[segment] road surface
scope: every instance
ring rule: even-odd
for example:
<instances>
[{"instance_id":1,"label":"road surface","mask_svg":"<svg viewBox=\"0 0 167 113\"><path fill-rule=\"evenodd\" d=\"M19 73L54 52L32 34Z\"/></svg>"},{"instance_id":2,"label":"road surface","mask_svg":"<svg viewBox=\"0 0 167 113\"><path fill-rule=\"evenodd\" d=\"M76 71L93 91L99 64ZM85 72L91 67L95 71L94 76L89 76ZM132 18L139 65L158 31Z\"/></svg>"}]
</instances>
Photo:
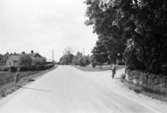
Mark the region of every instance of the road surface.
<instances>
[{"instance_id":1,"label":"road surface","mask_svg":"<svg viewBox=\"0 0 167 113\"><path fill-rule=\"evenodd\" d=\"M0 101L0 113L167 113L167 104L133 92L128 89L117 79L111 79L111 71L97 72L84 72L77 69L71 66L59 66L58 68L48 73L40 78L36 81L24 87ZM117 73L117 77L121 74L123 70L119 70Z\"/></svg>"}]
</instances>

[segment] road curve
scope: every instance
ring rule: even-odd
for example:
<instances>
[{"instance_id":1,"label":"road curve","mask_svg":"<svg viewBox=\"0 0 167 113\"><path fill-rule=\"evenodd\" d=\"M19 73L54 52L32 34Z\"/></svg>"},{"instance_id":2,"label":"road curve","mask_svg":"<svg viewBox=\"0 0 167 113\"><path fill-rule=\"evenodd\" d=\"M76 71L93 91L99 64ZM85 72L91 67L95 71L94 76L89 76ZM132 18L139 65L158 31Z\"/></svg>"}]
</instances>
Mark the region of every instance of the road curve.
<instances>
[{"instance_id":1,"label":"road curve","mask_svg":"<svg viewBox=\"0 0 167 113\"><path fill-rule=\"evenodd\" d=\"M134 92L129 90L121 83L120 83L118 79L112 79L110 75L111 75L111 71L97 72L84 72L77 69L71 66L59 66L58 68L46 74L40 78L36 81L22 88L16 92L1 100L0 101L0 113L167 113L167 104L144 96L139 94L134 93ZM122 69L117 72L117 75L121 74Z\"/></svg>"}]
</instances>

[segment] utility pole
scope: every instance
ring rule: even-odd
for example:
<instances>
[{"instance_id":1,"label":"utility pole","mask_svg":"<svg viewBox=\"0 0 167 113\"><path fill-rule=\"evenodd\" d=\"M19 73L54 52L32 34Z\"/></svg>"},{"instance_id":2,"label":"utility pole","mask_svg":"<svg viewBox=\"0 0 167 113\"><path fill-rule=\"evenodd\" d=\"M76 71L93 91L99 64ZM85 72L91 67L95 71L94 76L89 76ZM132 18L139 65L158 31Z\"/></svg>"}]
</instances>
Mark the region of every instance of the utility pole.
<instances>
[{"instance_id":1,"label":"utility pole","mask_svg":"<svg viewBox=\"0 0 167 113\"><path fill-rule=\"evenodd\" d=\"M52 50L52 60L53 64L55 61L54 50L53 48Z\"/></svg>"}]
</instances>

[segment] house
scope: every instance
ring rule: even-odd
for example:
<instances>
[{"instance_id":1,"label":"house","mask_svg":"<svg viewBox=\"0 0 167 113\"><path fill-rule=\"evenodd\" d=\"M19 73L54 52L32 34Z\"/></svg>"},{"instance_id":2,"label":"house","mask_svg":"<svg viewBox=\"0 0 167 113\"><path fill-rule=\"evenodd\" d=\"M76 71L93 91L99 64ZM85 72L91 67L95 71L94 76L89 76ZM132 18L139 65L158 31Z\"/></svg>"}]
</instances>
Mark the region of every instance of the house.
<instances>
[{"instance_id":1,"label":"house","mask_svg":"<svg viewBox=\"0 0 167 113\"><path fill-rule=\"evenodd\" d=\"M15 54L17 55L12 54L14 55L10 55L7 60L6 62L6 66L9 67L19 67L21 63L21 55Z\"/></svg>"},{"instance_id":2,"label":"house","mask_svg":"<svg viewBox=\"0 0 167 113\"><path fill-rule=\"evenodd\" d=\"M46 62L46 58L42 56L38 53L32 53L32 51L30 55L32 59L32 65L36 65L45 63Z\"/></svg>"},{"instance_id":3,"label":"house","mask_svg":"<svg viewBox=\"0 0 167 113\"><path fill-rule=\"evenodd\" d=\"M38 53L34 53L32 50L30 54L29 52L28 54L24 52L21 53L23 54L10 54L6 62L6 66L9 67L16 67L27 66L27 64L35 66L34 65L42 64L46 62L46 58L42 56Z\"/></svg>"}]
</instances>

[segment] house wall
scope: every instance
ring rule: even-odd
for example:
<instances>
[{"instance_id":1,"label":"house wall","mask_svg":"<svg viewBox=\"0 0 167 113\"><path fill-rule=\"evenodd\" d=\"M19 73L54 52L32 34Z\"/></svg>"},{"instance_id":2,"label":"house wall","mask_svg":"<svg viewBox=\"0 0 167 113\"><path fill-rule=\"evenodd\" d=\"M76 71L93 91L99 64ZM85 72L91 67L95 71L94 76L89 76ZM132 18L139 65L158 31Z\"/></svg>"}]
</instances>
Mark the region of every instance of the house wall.
<instances>
[{"instance_id":1,"label":"house wall","mask_svg":"<svg viewBox=\"0 0 167 113\"><path fill-rule=\"evenodd\" d=\"M32 65L36 65L38 63L42 63L46 62L46 59L42 57L32 57Z\"/></svg>"},{"instance_id":2,"label":"house wall","mask_svg":"<svg viewBox=\"0 0 167 113\"><path fill-rule=\"evenodd\" d=\"M7 59L6 64L7 67L17 67L21 66L21 59L23 55L23 54L20 54L16 55L12 55ZM32 60L32 64L30 65L36 65L38 63L42 63L46 62L46 59L44 57L36 56L34 55L36 54L24 54L26 55L30 56Z\"/></svg>"},{"instance_id":3,"label":"house wall","mask_svg":"<svg viewBox=\"0 0 167 113\"><path fill-rule=\"evenodd\" d=\"M15 56L11 56L7 59L6 64L7 67L18 67L20 64L21 59L20 61L21 57L22 56L17 56L19 55Z\"/></svg>"}]
</instances>

